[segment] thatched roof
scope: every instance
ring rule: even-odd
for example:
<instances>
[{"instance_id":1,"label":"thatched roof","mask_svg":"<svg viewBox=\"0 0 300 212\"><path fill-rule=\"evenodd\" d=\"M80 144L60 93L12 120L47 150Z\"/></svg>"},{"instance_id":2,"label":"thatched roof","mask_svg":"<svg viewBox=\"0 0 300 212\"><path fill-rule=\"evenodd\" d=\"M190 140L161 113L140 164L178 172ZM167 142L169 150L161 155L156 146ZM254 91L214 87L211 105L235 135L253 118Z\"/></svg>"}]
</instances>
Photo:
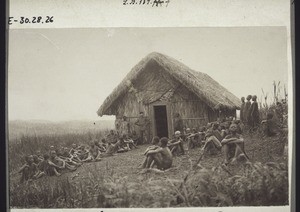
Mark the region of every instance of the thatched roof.
<instances>
[{"instance_id":1,"label":"thatched roof","mask_svg":"<svg viewBox=\"0 0 300 212\"><path fill-rule=\"evenodd\" d=\"M146 67L148 63L155 62L166 72L172 76L189 90L195 94L210 107L213 109L235 109L239 108L240 100L234 95L205 73L198 72L191 69L182 63L168 56L164 55L160 53L153 52L148 55L144 58L135 66L132 69L122 81L105 100L96 113L100 116L105 115L108 108L112 106L121 95L125 94L129 90L131 86L131 82L135 80L142 72L147 71Z\"/></svg>"}]
</instances>

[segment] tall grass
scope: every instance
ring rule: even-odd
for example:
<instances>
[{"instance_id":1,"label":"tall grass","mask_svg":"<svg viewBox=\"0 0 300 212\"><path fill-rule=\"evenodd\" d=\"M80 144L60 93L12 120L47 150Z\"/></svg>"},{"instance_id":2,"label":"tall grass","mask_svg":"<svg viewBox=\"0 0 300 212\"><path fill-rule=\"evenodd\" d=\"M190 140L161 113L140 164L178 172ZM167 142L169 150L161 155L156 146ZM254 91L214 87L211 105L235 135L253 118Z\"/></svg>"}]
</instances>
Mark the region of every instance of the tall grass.
<instances>
[{"instance_id":1,"label":"tall grass","mask_svg":"<svg viewBox=\"0 0 300 212\"><path fill-rule=\"evenodd\" d=\"M278 81L279 82L273 81L273 85L272 83L273 88L273 92L270 96L269 93L265 93L263 89L260 90L262 90L262 94L261 98L258 99L260 116L261 120L266 119L267 113L272 112L274 115L274 119L278 119L278 115L280 116L284 114L278 114L278 111L276 111L277 103L284 99L287 105L288 99L288 95L285 84L284 86L283 84L283 92L282 89L281 83L282 82ZM287 116L287 111L284 111L286 114ZM286 120L285 120L286 122L288 121Z\"/></svg>"},{"instance_id":2,"label":"tall grass","mask_svg":"<svg viewBox=\"0 0 300 212\"><path fill-rule=\"evenodd\" d=\"M230 175L221 166L208 169L204 168L200 169L193 169L185 178L180 180L170 179L167 175L163 176L167 181L153 175L145 175L133 181L123 176L116 175L113 167L108 167L100 173L95 169L89 169L87 177L80 179L76 178L75 175L63 178L45 178L38 181L34 181L21 185L14 185L10 194L11 205L14 207L25 208L37 207L42 208L109 208L116 207L121 208L136 207L140 208L149 207L184 207L233 206L288 205L288 176L287 165L284 163L269 163L265 164L257 163L249 163L244 165L244 171L239 175Z\"/></svg>"},{"instance_id":3,"label":"tall grass","mask_svg":"<svg viewBox=\"0 0 300 212\"><path fill-rule=\"evenodd\" d=\"M80 133L77 134L73 133L69 133L58 135L36 135L32 136L28 135L23 135L18 139L13 139L9 141L9 166L11 173L15 173L18 168L24 163L25 163L24 158L27 155L32 154L36 154L38 150L43 154L49 152L49 147L52 145L57 148L62 147L71 147L72 143L81 144L88 144L94 139L101 139L108 133L108 129L103 131L101 130L93 133L92 132Z\"/></svg>"}]
</instances>

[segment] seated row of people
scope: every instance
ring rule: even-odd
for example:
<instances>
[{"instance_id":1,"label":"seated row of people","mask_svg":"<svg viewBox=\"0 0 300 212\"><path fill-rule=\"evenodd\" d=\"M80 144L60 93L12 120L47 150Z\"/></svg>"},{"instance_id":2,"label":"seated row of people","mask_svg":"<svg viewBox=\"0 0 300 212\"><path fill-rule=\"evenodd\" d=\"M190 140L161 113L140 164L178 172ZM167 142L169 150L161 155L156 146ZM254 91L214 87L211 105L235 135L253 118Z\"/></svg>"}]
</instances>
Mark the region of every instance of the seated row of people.
<instances>
[{"instance_id":1,"label":"seated row of people","mask_svg":"<svg viewBox=\"0 0 300 212\"><path fill-rule=\"evenodd\" d=\"M137 147L132 139L129 138L128 135L124 135L114 141L108 141L104 138L100 141L96 140L92 141L89 146L84 145L82 144L78 145L74 143L72 144L71 148L66 147L56 148L50 145L49 152L42 155L40 151L33 155L29 155L25 157L25 164L20 168L19 173L21 173L21 182L23 182L43 177L44 176L60 176L62 172L67 171L74 171L85 162L93 162L100 161L104 157L112 156L117 153L125 152Z\"/></svg>"},{"instance_id":2,"label":"seated row of people","mask_svg":"<svg viewBox=\"0 0 300 212\"><path fill-rule=\"evenodd\" d=\"M202 127L200 132L195 132L194 130L190 133L188 128L185 133L181 133L180 131L176 131L173 139L163 138L154 137L152 141L152 146L148 147L144 155L146 156L144 160L141 165L141 168L152 168L156 166L156 168L164 170L171 167L172 161L172 157L176 155L185 154L185 150L184 146L188 146L188 148L195 146L199 146L203 150L203 154L208 153L210 154L220 152L223 150L224 156L224 164L227 165L231 159L232 163L233 162L240 158L248 160L244 147L244 140L240 133L241 133L241 127L238 121L227 122L227 123L221 127L219 123L209 123L207 127Z\"/></svg>"}]
</instances>

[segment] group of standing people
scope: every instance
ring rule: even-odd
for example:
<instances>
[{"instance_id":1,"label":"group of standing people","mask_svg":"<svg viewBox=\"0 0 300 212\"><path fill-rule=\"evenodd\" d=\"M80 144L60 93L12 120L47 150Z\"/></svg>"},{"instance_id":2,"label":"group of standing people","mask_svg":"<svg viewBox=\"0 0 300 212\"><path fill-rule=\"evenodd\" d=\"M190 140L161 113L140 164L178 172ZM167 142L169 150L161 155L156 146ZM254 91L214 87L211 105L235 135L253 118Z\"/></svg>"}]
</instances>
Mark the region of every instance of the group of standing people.
<instances>
[{"instance_id":1,"label":"group of standing people","mask_svg":"<svg viewBox=\"0 0 300 212\"><path fill-rule=\"evenodd\" d=\"M248 95L246 99L247 100L245 103L245 97L242 97L241 99L242 105L241 103L240 115L240 119L243 124L250 127L252 129L256 129L259 124L259 118L260 120L259 114L259 110L257 100L257 96L255 95ZM252 99L252 103L251 101Z\"/></svg>"}]
</instances>

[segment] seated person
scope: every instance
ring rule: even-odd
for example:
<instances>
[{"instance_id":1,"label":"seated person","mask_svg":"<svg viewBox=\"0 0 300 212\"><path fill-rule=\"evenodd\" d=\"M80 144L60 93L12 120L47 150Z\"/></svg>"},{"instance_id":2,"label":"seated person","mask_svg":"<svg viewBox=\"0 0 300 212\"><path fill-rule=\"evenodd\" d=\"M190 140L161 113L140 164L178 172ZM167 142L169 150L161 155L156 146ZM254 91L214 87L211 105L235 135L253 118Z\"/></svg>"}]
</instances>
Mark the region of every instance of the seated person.
<instances>
[{"instance_id":1,"label":"seated person","mask_svg":"<svg viewBox=\"0 0 300 212\"><path fill-rule=\"evenodd\" d=\"M77 153L79 148L78 147L76 143L74 143L73 142L72 147L69 152L72 156L74 153Z\"/></svg>"},{"instance_id":2,"label":"seated person","mask_svg":"<svg viewBox=\"0 0 300 212\"><path fill-rule=\"evenodd\" d=\"M242 136L238 134L237 133L237 125L235 124L231 124L229 130L230 130L230 134L225 137L221 142L222 145L224 150L225 157L224 164L226 165L228 164L230 159L232 158L232 162L237 160L239 158L246 158L244 159L248 160L244 150L244 140Z\"/></svg>"},{"instance_id":3,"label":"seated person","mask_svg":"<svg viewBox=\"0 0 300 212\"><path fill-rule=\"evenodd\" d=\"M80 145L78 148L78 150L76 154L79 159L83 162L84 160L88 158L89 150L84 146L86 145Z\"/></svg>"},{"instance_id":4,"label":"seated person","mask_svg":"<svg viewBox=\"0 0 300 212\"><path fill-rule=\"evenodd\" d=\"M39 164L38 169L39 169L41 173L44 173L41 175L53 176L55 175L58 176L62 175L57 171L58 166L51 162L49 159L50 158L48 154L46 154L42 157L44 158L42 162Z\"/></svg>"},{"instance_id":5,"label":"seated person","mask_svg":"<svg viewBox=\"0 0 300 212\"><path fill-rule=\"evenodd\" d=\"M181 135L180 131L176 131L174 135L174 139L170 140L168 144L167 145L170 149L172 154L174 155L180 151L181 154L185 154L184 148L183 145L183 141L180 136L181 136Z\"/></svg>"},{"instance_id":6,"label":"seated person","mask_svg":"<svg viewBox=\"0 0 300 212\"><path fill-rule=\"evenodd\" d=\"M39 173L36 165L33 161L33 156L31 155L29 155L25 157L25 163L20 169L18 172L22 174L21 175L20 183L22 183L26 181L36 179Z\"/></svg>"},{"instance_id":7,"label":"seated person","mask_svg":"<svg viewBox=\"0 0 300 212\"><path fill-rule=\"evenodd\" d=\"M55 147L52 145L49 147L49 154L51 154L51 151L56 151Z\"/></svg>"},{"instance_id":8,"label":"seated person","mask_svg":"<svg viewBox=\"0 0 300 212\"><path fill-rule=\"evenodd\" d=\"M240 120L235 120L231 122L237 125L237 132L238 134L242 134L242 131L241 124Z\"/></svg>"},{"instance_id":9,"label":"seated person","mask_svg":"<svg viewBox=\"0 0 300 212\"><path fill-rule=\"evenodd\" d=\"M159 142L159 138L160 137L156 136L154 137L153 138L151 142L152 145L148 147L144 153L145 156L149 151L155 150L160 147L158 146ZM147 160L147 158L145 158L141 165L138 167L142 168L146 168ZM151 165L150 167L152 167Z\"/></svg>"},{"instance_id":10,"label":"seated person","mask_svg":"<svg viewBox=\"0 0 300 212\"><path fill-rule=\"evenodd\" d=\"M137 145L140 143L138 133L137 135L136 131L133 130L130 136L136 146Z\"/></svg>"},{"instance_id":11,"label":"seated person","mask_svg":"<svg viewBox=\"0 0 300 212\"><path fill-rule=\"evenodd\" d=\"M147 148L144 153L144 155L146 155L148 151L157 149L159 146L158 147L159 141L160 140L158 136L154 136L152 139L151 143L152 145Z\"/></svg>"},{"instance_id":12,"label":"seated person","mask_svg":"<svg viewBox=\"0 0 300 212\"><path fill-rule=\"evenodd\" d=\"M114 155L118 150L120 145L121 145L121 143L119 140L118 142L114 144L110 143L109 142L105 153L103 153L99 156L103 157L106 157Z\"/></svg>"},{"instance_id":13,"label":"seated person","mask_svg":"<svg viewBox=\"0 0 300 212\"><path fill-rule=\"evenodd\" d=\"M199 142L200 136L198 132L197 132L195 128L193 128L191 133L186 138L187 144L188 142L188 147L192 149L195 148L195 147L200 145L200 140Z\"/></svg>"},{"instance_id":14,"label":"seated person","mask_svg":"<svg viewBox=\"0 0 300 212\"><path fill-rule=\"evenodd\" d=\"M36 155L37 155L39 160L42 161L44 159L42 153L41 155L41 151L39 150L37 150Z\"/></svg>"},{"instance_id":15,"label":"seated person","mask_svg":"<svg viewBox=\"0 0 300 212\"><path fill-rule=\"evenodd\" d=\"M205 137L206 127L204 126L205 127L200 127L199 130L198 134L199 136L199 144L201 147L204 143L205 145Z\"/></svg>"},{"instance_id":16,"label":"seated person","mask_svg":"<svg viewBox=\"0 0 300 212\"><path fill-rule=\"evenodd\" d=\"M157 169L164 170L169 169L172 165L173 160L171 151L170 150L167 146L168 142L168 138L164 137L160 139L160 143L159 147L153 150L149 150L146 154L146 168L150 168L151 166L155 167L156 165Z\"/></svg>"},{"instance_id":17,"label":"seated person","mask_svg":"<svg viewBox=\"0 0 300 212\"><path fill-rule=\"evenodd\" d=\"M118 144L119 142L117 153L119 153L126 152L130 150L129 145L126 143L124 137L126 136L121 136L119 139Z\"/></svg>"},{"instance_id":18,"label":"seated person","mask_svg":"<svg viewBox=\"0 0 300 212\"><path fill-rule=\"evenodd\" d=\"M205 142L203 148L202 146L202 150L206 153L206 152L210 154L214 154L221 150L222 146L221 142L222 138L220 134L217 130L212 127L213 128L208 129L205 134Z\"/></svg>"},{"instance_id":19,"label":"seated person","mask_svg":"<svg viewBox=\"0 0 300 212\"><path fill-rule=\"evenodd\" d=\"M100 152L105 152L107 147L107 143L105 139L103 138L102 137L101 142L96 141L95 140L94 145L97 146Z\"/></svg>"},{"instance_id":20,"label":"seated person","mask_svg":"<svg viewBox=\"0 0 300 212\"><path fill-rule=\"evenodd\" d=\"M127 146L129 149L136 148L137 148L137 147L134 142L129 136L130 135L126 135L126 133L123 137L124 141L127 145Z\"/></svg>"},{"instance_id":21,"label":"seated person","mask_svg":"<svg viewBox=\"0 0 300 212\"><path fill-rule=\"evenodd\" d=\"M110 143L114 144L118 142L118 135L113 131L115 130L110 130L110 132L106 137L106 141L107 139L108 143Z\"/></svg>"},{"instance_id":22,"label":"seated person","mask_svg":"<svg viewBox=\"0 0 300 212\"><path fill-rule=\"evenodd\" d=\"M84 162L99 161L101 160L100 155L101 154L97 146L93 143L92 142L89 149L89 153L87 158L82 161Z\"/></svg>"},{"instance_id":23,"label":"seated person","mask_svg":"<svg viewBox=\"0 0 300 212\"><path fill-rule=\"evenodd\" d=\"M58 157L62 156L62 155L64 151L64 147L63 146L59 146L61 147L57 148L56 153Z\"/></svg>"},{"instance_id":24,"label":"seated person","mask_svg":"<svg viewBox=\"0 0 300 212\"><path fill-rule=\"evenodd\" d=\"M44 160L42 160L36 155L32 155L33 159L33 161L38 167L38 164L42 161Z\"/></svg>"},{"instance_id":25,"label":"seated person","mask_svg":"<svg viewBox=\"0 0 300 212\"><path fill-rule=\"evenodd\" d=\"M77 156L75 152L72 154L70 154L71 150L70 152L67 147L64 147L62 154L59 157L64 160L65 160L65 162L71 165L79 166L83 164L82 163L81 161Z\"/></svg>"},{"instance_id":26,"label":"seated person","mask_svg":"<svg viewBox=\"0 0 300 212\"><path fill-rule=\"evenodd\" d=\"M276 135L276 130L278 126L274 120L273 119L274 116L273 113L269 112L268 114L267 112L267 119L262 121L263 130L265 135L270 137Z\"/></svg>"},{"instance_id":27,"label":"seated person","mask_svg":"<svg viewBox=\"0 0 300 212\"><path fill-rule=\"evenodd\" d=\"M185 141L187 140L187 136L188 138L192 133L191 134L191 129L190 128L186 128L185 130L181 135L182 140Z\"/></svg>"},{"instance_id":28,"label":"seated person","mask_svg":"<svg viewBox=\"0 0 300 212\"><path fill-rule=\"evenodd\" d=\"M55 151L51 151L50 160L50 161L56 165L56 169L57 168L61 170L68 169L66 170L74 171L78 168L77 167L73 165L71 165L64 160L57 156L56 152Z\"/></svg>"}]
</instances>

